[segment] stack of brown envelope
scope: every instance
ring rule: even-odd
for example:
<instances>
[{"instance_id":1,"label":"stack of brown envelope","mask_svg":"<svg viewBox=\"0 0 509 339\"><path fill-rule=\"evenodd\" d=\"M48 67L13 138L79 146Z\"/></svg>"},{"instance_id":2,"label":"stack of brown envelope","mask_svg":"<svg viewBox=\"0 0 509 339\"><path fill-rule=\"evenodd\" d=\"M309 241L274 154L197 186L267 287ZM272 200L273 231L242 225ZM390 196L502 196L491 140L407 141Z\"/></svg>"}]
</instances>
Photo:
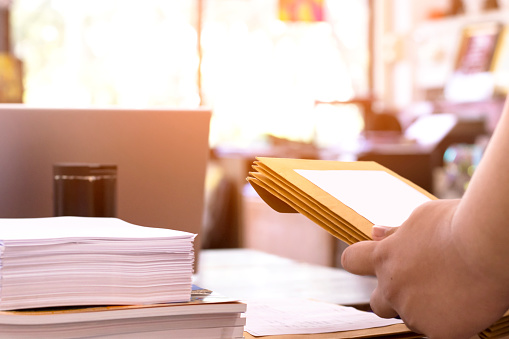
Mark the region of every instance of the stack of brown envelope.
<instances>
[{"instance_id":1,"label":"stack of brown envelope","mask_svg":"<svg viewBox=\"0 0 509 339\"><path fill-rule=\"evenodd\" d=\"M276 211L284 213L298 212L304 215L336 237L348 244L371 239L371 228L375 222L343 202L296 171L300 170L327 171L358 171L364 173L384 172L394 178L401 184L407 185L409 189L422 196L422 201L436 199L433 195L401 176L379 164L374 162L343 162L337 161L258 157L253 166L253 170L247 179L263 200ZM375 187L365 184L356 187L357 194L366 198L372 194ZM397 210L402 209L397 200L399 198L387 191L383 201L394 200L393 208ZM406 215L410 214L411 210L407 210ZM412 211L415 206L411 206Z\"/></svg>"}]
</instances>

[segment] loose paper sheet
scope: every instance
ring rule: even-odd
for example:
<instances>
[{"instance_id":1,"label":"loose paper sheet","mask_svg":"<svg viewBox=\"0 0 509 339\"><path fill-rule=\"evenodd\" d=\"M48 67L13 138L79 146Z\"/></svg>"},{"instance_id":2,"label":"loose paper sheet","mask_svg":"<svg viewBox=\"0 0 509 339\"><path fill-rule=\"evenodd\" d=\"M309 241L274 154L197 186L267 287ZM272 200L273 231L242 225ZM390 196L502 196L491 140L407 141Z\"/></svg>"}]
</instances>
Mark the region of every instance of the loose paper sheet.
<instances>
[{"instance_id":1,"label":"loose paper sheet","mask_svg":"<svg viewBox=\"0 0 509 339\"><path fill-rule=\"evenodd\" d=\"M76 217L64 216L62 217L34 218L8 218L4 219L0 218L0 241L13 244L30 244L35 243L39 244L63 241L67 242L71 239L114 239L121 240L134 239L139 240L148 239L184 239L196 236L190 233L176 230L140 226L129 223L117 218L106 218Z\"/></svg>"},{"instance_id":2,"label":"loose paper sheet","mask_svg":"<svg viewBox=\"0 0 509 339\"><path fill-rule=\"evenodd\" d=\"M379 317L373 313L369 312L360 311L354 308L316 301L301 299L294 300L280 299L278 300L263 301L257 300L247 301L246 323L245 330L254 336L296 334L324 333L355 330L362 329L386 326L402 323L400 319L384 319Z\"/></svg>"},{"instance_id":3,"label":"loose paper sheet","mask_svg":"<svg viewBox=\"0 0 509 339\"><path fill-rule=\"evenodd\" d=\"M383 171L357 170L308 170L296 169L295 171L367 219L374 224L389 226L400 226L409 216L416 207L431 200L423 194L399 179Z\"/></svg>"}]
</instances>

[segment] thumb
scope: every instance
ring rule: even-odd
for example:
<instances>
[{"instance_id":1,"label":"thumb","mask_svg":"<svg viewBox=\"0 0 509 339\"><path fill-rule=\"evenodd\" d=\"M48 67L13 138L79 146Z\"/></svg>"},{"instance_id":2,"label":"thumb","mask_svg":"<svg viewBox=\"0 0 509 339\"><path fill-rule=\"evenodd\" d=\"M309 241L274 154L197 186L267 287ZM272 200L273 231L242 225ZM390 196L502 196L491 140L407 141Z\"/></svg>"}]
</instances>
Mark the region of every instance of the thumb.
<instances>
[{"instance_id":1,"label":"thumb","mask_svg":"<svg viewBox=\"0 0 509 339\"><path fill-rule=\"evenodd\" d=\"M382 240L389 236L397 231L398 227L394 227L378 225L373 225L372 230L372 236L373 240L378 241Z\"/></svg>"}]
</instances>

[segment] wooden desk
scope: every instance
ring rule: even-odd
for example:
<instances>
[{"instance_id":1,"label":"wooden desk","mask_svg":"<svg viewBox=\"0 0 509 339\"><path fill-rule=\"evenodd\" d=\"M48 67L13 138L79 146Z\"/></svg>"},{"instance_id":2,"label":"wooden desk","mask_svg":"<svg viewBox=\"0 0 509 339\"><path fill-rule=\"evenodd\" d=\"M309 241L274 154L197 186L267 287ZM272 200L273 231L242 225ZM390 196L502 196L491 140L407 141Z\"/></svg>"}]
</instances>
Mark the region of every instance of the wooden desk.
<instances>
[{"instance_id":1,"label":"wooden desk","mask_svg":"<svg viewBox=\"0 0 509 339\"><path fill-rule=\"evenodd\" d=\"M349 273L342 269L308 264L258 251L245 249L216 249L212 250L201 250L200 255L198 272L194 277L196 285L215 291L226 296L243 300L258 298L306 298L344 305L349 305L364 309L369 303L370 296L376 285L376 278L357 276Z\"/></svg>"}]
</instances>

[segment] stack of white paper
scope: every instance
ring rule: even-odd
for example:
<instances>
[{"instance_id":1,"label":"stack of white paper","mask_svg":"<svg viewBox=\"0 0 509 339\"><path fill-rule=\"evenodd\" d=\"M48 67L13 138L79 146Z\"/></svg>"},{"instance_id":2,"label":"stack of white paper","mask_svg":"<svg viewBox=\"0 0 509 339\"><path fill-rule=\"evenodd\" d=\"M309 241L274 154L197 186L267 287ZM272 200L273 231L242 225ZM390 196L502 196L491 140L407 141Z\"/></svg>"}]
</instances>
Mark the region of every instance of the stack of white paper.
<instances>
[{"instance_id":1,"label":"stack of white paper","mask_svg":"<svg viewBox=\"0 0 509 339\"><path fill-rule=\"evenodd\" d=\"M119 305L148 304L174 302L186 302L190 300L194 257L193 244L195 234L174 230L137 226L115 218L59 217L54 218L0 219L0 310L5 310L76 305Z\"/></svg>"}]
</instances>

